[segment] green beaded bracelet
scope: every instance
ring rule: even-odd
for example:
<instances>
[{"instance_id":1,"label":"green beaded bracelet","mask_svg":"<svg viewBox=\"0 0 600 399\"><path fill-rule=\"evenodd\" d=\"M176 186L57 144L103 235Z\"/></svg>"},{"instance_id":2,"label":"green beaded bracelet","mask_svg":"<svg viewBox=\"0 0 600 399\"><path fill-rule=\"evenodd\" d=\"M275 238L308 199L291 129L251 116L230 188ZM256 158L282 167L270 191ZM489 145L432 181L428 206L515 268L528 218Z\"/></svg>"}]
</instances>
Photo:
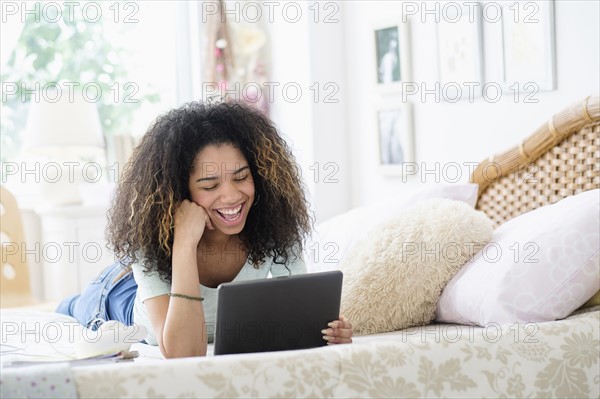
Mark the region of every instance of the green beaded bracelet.
<instances>
[{"instance_id":1,"label":"green beaded bracelet","mask_svg":"<svg viewBox=\"0 0 600 399\"><path fill-rule=\"evenodd\" d=\"M169 296L173 297L177 297L192 300L198 301L202 301L205 299L202 297L198 297L190 296L182 294L173 293L169 293Z\"/></svg>"}]
</instances>

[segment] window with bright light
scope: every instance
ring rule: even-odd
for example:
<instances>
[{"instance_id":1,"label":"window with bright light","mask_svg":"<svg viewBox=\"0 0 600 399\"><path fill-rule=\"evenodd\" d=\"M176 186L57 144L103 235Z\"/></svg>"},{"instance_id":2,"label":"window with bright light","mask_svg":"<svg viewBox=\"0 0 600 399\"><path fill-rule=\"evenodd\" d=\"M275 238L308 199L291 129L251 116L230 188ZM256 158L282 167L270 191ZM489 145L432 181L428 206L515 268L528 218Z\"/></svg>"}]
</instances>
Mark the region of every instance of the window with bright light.
<instances>
[{"instance_id":1,"label":"window with bright light","mask_svg":"<svg viewBox=\"0 0 600 399\"><path fill-rule=\"evenodd\" d=\"M187 25L178 22L178 6L169 1L135 2L131 1L47 2L16 2L4 1L2 5L2 24L0 64L2 85L1 125L2 184L24 183L14 170L14 163L30 157L23 145L28 133L26 128L30 105L35 102L55 102L64 96L81 97L88 103L93 103L98 111L108 164L114 156L114 137L139 138L157 116L179 104L177 72L182 68L177 63L177 38L189 33L180 31ZM12 162L10 174L16 176L6 176L8 166ZM13 185L17 192L22 189Z\"/></svg>"}]
</instances>

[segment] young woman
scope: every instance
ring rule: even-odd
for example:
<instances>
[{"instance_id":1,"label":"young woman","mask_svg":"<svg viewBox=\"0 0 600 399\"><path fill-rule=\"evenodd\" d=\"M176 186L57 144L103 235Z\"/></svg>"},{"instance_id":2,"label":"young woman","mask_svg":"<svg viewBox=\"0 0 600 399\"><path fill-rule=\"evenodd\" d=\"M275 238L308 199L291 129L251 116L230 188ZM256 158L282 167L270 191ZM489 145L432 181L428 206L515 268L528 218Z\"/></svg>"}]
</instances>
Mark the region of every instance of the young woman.
<instances>
[{"instance_id":1,"label":"young woman","mask_svg":"<svg viewBox=\"0 0 600 399\"><path fill-rule=\"evenodd\" d=\"M105 270L82 294L67 298L59 305L58 312L70 315L86 326L96 328L100 320L118 320L127 325L139 324L148 327L147 343L158 345L166 358L206 355L207 343L213 340L216 305L216 289L219 283L262 278L304 273L306 269L301 257L302 242L310 228L310 219L297 165L290 150L271 122L258 111L242 104L222 102L214 104L192 103L171 111L157 120L142 139L124 173L109 214L107 234L110 245L120 261ZM352 325L341 316L322 331L328 343L352 343Z\"/></svg>"}]
</instances>

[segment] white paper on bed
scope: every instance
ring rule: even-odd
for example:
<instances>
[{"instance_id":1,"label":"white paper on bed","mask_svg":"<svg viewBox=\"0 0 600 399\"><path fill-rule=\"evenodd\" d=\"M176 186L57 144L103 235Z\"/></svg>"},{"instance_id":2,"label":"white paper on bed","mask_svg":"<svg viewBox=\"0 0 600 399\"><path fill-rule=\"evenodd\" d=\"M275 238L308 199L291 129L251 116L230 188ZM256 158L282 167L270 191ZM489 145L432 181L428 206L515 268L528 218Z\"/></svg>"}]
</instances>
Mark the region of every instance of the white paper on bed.
<instances>
[{"instance_id":1,"label":"white paper on bed","mask_svg":"<svg viewBox=\"0 0 600 399\"><path fill-rule=\"evenodd\" d=\"M72 366L120 361L135 358L137 354L129 351L132 344L139 341L139 337L135 333L140 331L133 327L117 328L112 322L106 323L106 328L95 331L87 330L73 318L62 314L39 311L31 311L16 309L2 309L1 316L0 368L17 367L66 362Z\"/></svg>"},{"instance_id":2,"label":"white paper on bed","mask_svg":"<svg viewBox=\"0 0 600 399\"><path fill-rule=\"evenodd\" d=\"M71 360L75 358L75 338L81 335L83 328L75 319L65 315L54 313L38 311L31 311L16 309L2 309L1 314L1 361L2 367L13 361L28 360L50 361Z\"/></svg>"}]
</instances>

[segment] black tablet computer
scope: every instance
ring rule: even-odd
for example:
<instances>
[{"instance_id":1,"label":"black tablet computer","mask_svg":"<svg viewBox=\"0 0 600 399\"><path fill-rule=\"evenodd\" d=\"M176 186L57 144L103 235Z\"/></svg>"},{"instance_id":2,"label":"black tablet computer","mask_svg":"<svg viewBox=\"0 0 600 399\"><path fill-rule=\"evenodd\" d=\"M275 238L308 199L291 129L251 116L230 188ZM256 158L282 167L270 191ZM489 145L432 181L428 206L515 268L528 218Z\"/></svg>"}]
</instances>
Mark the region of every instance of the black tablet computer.
<instances>
[{"instance_id":1,"label":"black tablet computer","mask_svg":"<svg viewBox=\"0 0 600 399\"><path fill-rule=\"evenodd\" d=\"M327 328L327 323L338 319L339 315L343 275L341 271L331 271L265 279L226 283L221 284L217 290L217 306L214 355L286 350L312 348L327 345L320 330Z\"/></svg>"}]
</instances>

